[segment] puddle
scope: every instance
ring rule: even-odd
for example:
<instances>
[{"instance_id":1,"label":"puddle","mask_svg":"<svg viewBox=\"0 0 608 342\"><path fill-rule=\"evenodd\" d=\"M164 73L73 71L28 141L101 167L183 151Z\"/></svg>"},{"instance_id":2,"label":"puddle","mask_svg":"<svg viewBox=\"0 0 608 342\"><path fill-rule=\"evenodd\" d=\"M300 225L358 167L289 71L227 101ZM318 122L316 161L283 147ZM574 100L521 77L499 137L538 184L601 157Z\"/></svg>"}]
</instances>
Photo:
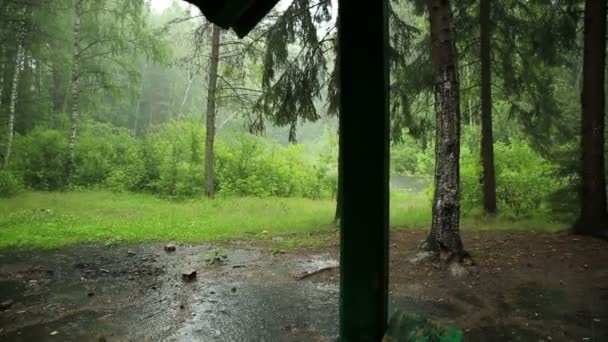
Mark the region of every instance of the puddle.
<instances>
[{"instance_id":1,"label":"puddle","mask_svg":"<svg viewBox=\"0 0 608 342\"><path fill-rule=\"evenodd\" d=\"M287 284L257 283L241 284L234 293L225 290L222 286L206 290L206 295L196 298L192 310L193 317L173 336L168 340L183 341L199 340L246 341L275 341L279 336L281 341L302 341L314 336L314 340L330 340L337 332L338 307L337 303L338 297L336 292L322 290L310 283L288 285Z\"/></svg>"},{"instance_id":2,"label":"puddle","mask_svg":"<svg viewBox=\"0 0 608 342\"><path fill-rule=\"evenodd\" d=\"M97 340L102 336L104 331L107 331L98 319L101 316L96 311L83 311L51 321L39 324L33 324L24 326L16 330L0 336L0 341L24 342L33 341L72 341ZM113 334L120 333L116 330ZM56 332L55 336L50 334Z\"/></svg>"},{"instance_id":3,"label":"puddle","mask_svg":"<svg viewBox=\"0 0 608 342\"><path fill-rule=\"evenodd\" d=\"M336 341L338 325L338 263L329 250L319 253L301 251L274 256L268 250L243 244L236 245L178 245L175 253L165 253L162 244L112 246L78 246L55 251L4 253L0 258L0 298L15 300L15 305L0 315L0 341L97 341L102 334L108 341L132 340L137 341ZM453 325L471 328L465 334L466 341L548 341L544 331L556 332L553 341L581 340L585 336L591 341L608 341L608 292L605 282L595 280L592 287L568 279L569 286L541 286L549 280L530 277L524 279L515 273L484 273L479 278L454 281L424 265L417 268L407 262L407 252L391 258L400 268L391 272L389 313L398 308L415 312ZM225 263L211 266L204 261L207 255L216 249L227 256ZM196 281L184 282L180 274L185 268L192 268L198 271ZM297 276L331 268L304 278Z\"/></svg>"},{"instance_id":4,"label":"puddle","mask_svg":"<svg viewBox=\"0 0 608 342\"><path fill-rule=\"evenodd\" d=\"M297 259L290 263L290 267L297 273L303 274L304 273L311 273L317 271L321 269L330 268L339 266L339 262L331 257L329 254L323 254L321 255L315 255L306 259Z\"/></svg>"}]
</instances>

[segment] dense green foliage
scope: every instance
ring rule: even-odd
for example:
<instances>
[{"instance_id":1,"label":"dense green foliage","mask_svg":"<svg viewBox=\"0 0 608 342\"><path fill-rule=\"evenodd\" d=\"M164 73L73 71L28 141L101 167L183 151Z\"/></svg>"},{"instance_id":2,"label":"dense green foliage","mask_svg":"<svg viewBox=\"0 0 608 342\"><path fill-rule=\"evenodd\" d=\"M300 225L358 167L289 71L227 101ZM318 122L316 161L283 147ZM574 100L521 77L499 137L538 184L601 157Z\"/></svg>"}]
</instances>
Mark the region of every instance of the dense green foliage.
<instances>
[{"instance_id":1,"label":"dense green foliage","mask_svg":"<svg viewBox=\"0 0 608 342\"><path fill-rule=\"evenodd\" d=\"M146 192L172 198L202 197L204 127L191 121L173 122L158 126L142 138L135 137L128 130L89 120L82 127L80 141L77 148L76 172L70 187L74 189L95 188L119 191ZM336 144L327 133L316 145L290 144L286 146L246 133L232 133L219 137L216 150L217 193L224 196L262 196L328 198L336 195ZM509 217L518 218L549 215L548 199L555 190L567 184L556 173L557 167L532 149L524 138L512 138L509 143L496 142L497 195L502 213ZM9 170L2 173L2 192L4 196L16 194L24 185L33 190L60 190L64 187L63 156L66 136L61 129L45 128L39 126L24 136L17 136L15 143L16 157ZM481 204L480 166L478 136L473 129L466 131L461 159L462 206L465 213L476 213ZM433 147L422 149L416 142L410 140L392 147L391 159L394 173L422 177L430 179L434 171Z\"/></svg>"},{"instance_id":2,"label":"dense green foliage","mask_svg":"<svg viewBox=\"0 0 608 342\"><path fill-rule=\"evenodd\" d=\"M104 188L116 191L150 192L169 197L193 197L202 195L204 129L201 125L187 121L173 122L158 126L143 138L136 138L125 129L113 127L107 124L90 121L83 124L77 149L76 172L70 185L72 189L85 188ZM331 163L336 160L326 153L314 158L299 145L283 146L268 140L245 133L233 133L220 138L217 145L216 157L217 169L217 185L220 195L299 197L315 198L328 197L335 191L335 175ZM17 136L15 143L15 159L8 171L2 171L2 195L14 194L22 183L32 190L60 190L64 185L63 161L65 137L62 130L38 127L25 136ZM330 148L319 145L318 148Z\"/></svg>"},{"instance_id":3,"label":"dense green foliage","mask_svg":"<svg viewBox=\"0 0 608 342\"><path fill-rule=\"evenodd\" d=\"M549 217L554 208L551 200L555 191L567 185L568 179L560 176L557 172L559 168L559 164L549 161L532 148L528 141L521 137L512 137L509 143L499 142L495 143L497 188L497 197L502 215L512 218L541 217ZM482 203L481 192L481 164L479 146L479 133L472 128L464 131L463 143L461 154L461 205L464 215L477 214L480 210ZM434 170L433 146L423 149L407 137L406 143L393 146L391 153L393 172L406 175L423 176L431 180ZM425 192L431 197L433 189L429 189Z\"/></svg>"},{"instance_id":4,"label":"dense green foliage","mask_svg":"<svg viewBox=\"0 0 608 342\"><path fill-rule=\"evenodd\" d=\"M172 199L193 200L203 196L206 103L210 33L208 22L199 19L197 11L176 2L158 13L145 1L34 0L25 2L12 0L0 2L0 160L4 159L9 142L8 118L13 114L15 135L7 168L0 169L0 197L8 197L31 191L107 191L137 198L149 194ZM215 158L215 184L220 202L240 197L296 197L312 199L325 203L337 196L337 124L339 85L336 63L337 13L330 0L296 0L274 12L245 40L235 40L231 33L223 32L218 76ZM579 159L581 65L581 1L542 1L536 2L507 1L493 4L492 66L493 119L497 196L500 219L571 220L576 214ZM407 175L432 182L435 162L433 137L435 133L428 23L423 1L392 0L389 5L391 92L391 170L394 175ZM461 206L465 217L477 217L481 210L481 182L479 93L480 87L478 0L454 2L461 91L462 132L461 147ZM423 193L393 193L393 222L416 222L416 227L429 224L431 186ZM66 179L66 148L71 125L77 127L73 175ZM11 81L17 72L19 78L13 93ZM246 134L247 128L265 136ZM82 26L76 25L80 13Z\"/></svg>"},{"instance_id":5,"label":"dense green foliage","mask_svg":"<svg viewBox=\"0 0 608 342\"><path fill-rule=\"evenodd\" d=\"M519 218L533 216L548 216L550 208L549 203L549 197L556 189L563 185L563 181L554 176L555 166L543 158L524 141L517 141L510 144L496 143L495 148L496 157L495 162L497 186L496 190L498 204L503 215L514 218ZM464 149L461 158L461 182L462 186L461 207L466 212L477 209L481 206L481 182L480 175L481 164L479 152Z\"/></svg>"}]
</instances>

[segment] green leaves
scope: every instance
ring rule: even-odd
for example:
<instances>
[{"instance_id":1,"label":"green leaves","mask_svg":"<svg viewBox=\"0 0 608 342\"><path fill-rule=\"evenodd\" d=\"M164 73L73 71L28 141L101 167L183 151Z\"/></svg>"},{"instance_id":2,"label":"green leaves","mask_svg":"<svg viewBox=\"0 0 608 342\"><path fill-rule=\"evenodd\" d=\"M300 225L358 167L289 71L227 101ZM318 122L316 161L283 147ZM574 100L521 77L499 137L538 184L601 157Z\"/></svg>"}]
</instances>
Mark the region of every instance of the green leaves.
<instances>
[{"instance_id":1,"label":"green leaves","mask_svg":"<svg viewBox=\"0 0 608 342\"><path fill-rule=\"evenodd\" d=\"M555 165L543 158L531 148L527 141L513 139L510 144L495 143L496 191L499 210L503 216L513 218L541 217L547 214L549 209L549 199L553 191L564 185L564 181L554 175ZM463 147L461 159L461 205L465 213L481 206L481 164L477 150L471 150Z\"/></svg>"},{"instance_id":2,"label":"green leaves","mask_svg":"<svg viewBox=\"0 0 608 342\"><path fill-rule=\"evenodd\" d=\"M321 116L317 110L316 102L322 100L322 91L328 75L326 55L332 48L331 41L335 39L331 19L330 10L331 2L327 0L295 0L281 15L273 25L269 28L267 33L262 82L263 93L258 100L254 108L254 114L249 125L251 131L259 133L265 131L265 120L270 120L274 125L290 127L289 137L290 141L296 141L296 127L298 122L317 121ZM324 31L319 28L326 27Z\"/></svg>"}]
</instances>

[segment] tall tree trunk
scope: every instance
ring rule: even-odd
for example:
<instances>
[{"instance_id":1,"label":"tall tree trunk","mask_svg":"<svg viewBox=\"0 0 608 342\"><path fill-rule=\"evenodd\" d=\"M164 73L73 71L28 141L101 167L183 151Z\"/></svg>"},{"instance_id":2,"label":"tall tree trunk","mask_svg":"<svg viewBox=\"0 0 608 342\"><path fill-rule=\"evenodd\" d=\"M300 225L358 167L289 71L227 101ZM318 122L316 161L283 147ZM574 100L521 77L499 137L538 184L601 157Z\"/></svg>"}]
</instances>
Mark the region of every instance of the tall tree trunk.
<instances>
[{"instance_id":1,"label":"tall tree trunk","mask_svg":"<svg viewBox=\"0 0 608 342\"><path fill-rule=\"evenodd\" d=\"M9 107L9 112L7 128L7 139L3 165L5 169L8 165L12 151L12 147L14 136L15 114L18 92L18 87L24 56L24 49L23 45L24 35L24 28L22 27L17 40L17 54L15 60L15 66L11 85L11 89Z\"/></svg>"},{"instance_id":2,"label":"tall tree trunk","mask_svg":"<svg viewBox=\"0 0 608 342\"><path fill-rule=\"evenodd\" d=\"M143 100L143 79L140 85L140 89L137 100L136 104L136 108L133 121L133 133L136 137L138 135L138 131L139 119L140 113L141 103Z\"/></svg>"},{"instance_id":3,"label":"tall tree trunk","mask_svg":"<svg viewBox=\"0 0 608 342\"><path fill-rule=\"evenodd\" d=\"M216 113L216 100L220 43L220 28L213 24L212 33L212 39L211 54L209 62L208 91L207 103L206 122L205 158L205 192L207 196L212 197L215 191L214 160L215 119Z\"/></svg>"},{"instance_id":4,"label":"tall tree trunk","mask_svg":"<svg viewBox=\"0 0 608 342\"><path fill-rule=\"evenodd\" d=\"M427 0L429 14L431 38L431 57L433 65L436 120L436 141L435 156L436 160L435 175L435 188L432 215L432 225L430 233L425 242L424 248L433 252L446 252L457 260L461 260L465 255L459 231L459 215L460 211L459 192L460 121L459 90L457 60L454 30L449 0Z\"/></svg>"},{"instance_id":5,"label":"tall tree trunk","mask_svg":"<svg viewBox=\"0 0 608 342\"><path fill-rule=\"evenodd\" d=\"M469 126L473 127L474 126L473 117L472 103L471 96L468 96L467 103L467 111L466 109L468 116ZM469 65L465 65L465 72L466 80L467 84L470 84L471 78L470 68Z\"/></svg>"},{"instance_id":6,"label":"tall tree trunk","mask_svg":"<svg viewBox=\"0 0 608 342\"><path fill-rule=\"evenodd\" d=\"M491 32L490 9L490 0L480 0L480 28L481 54L480 58L481 62L481 155L483 174L483 204L485 213L489 215L495 215L497 211L496 196L496 184L494 162L493 139L492 116L492 97L491 90L492 86L491 77L491 58L490 54L491 50L490 42Z\"/></svg>"},{"instance_id":7,"label":"tall tree trunk","mask_svg":"<svg viewBox=\"0 0 608 342\"><path fill-rule=\"evenodd\" d=\"M42 81L42 72L43 66L40 60L36 58L35 67L35 71L34 75L35 81L35 92L38 97L42 96L42 86L43 88Z\"/></svg>"},{"instance_id":8,"label":"tall tree trunk","mask_svg":"<svg viewBox=\"0 0 608 342\"><path fill-rule=\"evenodd\" d=\"M140 115L142 101L144 100L144 84L146 73L147 68L147 64L145 64L142 73L142 79L140 80L140 84L138 96L136 104L136 110L134 115L133 124L133 134L134 136L138 136L139 123L139 119Z\"/></svg>"},{"instance_id":9,"label":"tall tree trunk","mask_svg":"<svg viewBox=\"0 0 608 342\"><path fill-rule=\"evenodd\" d=\"M61 72L61 68L57 63L53 63L51 69L52 67L52 77L53 85L51 91L50 89L52 99L51 101L52 113L59 113L63 108L63 102L64 98L62 94L63 79Z\"/></svg>"},{"instance_id":10,"label":"tall tree trunk","mask_svg":"<svg viewBox=\"0 0 608 342\"><path fill-rule=\"evenodd\" d=\"M177 121L181 121L181 117L183 113L183 109L185 104L187 101L194 78L195 74L195 73L188 70L188 82L180 108L178 113L177 120Z\"/></svg>"},{"instance_id":11,"label":"tall tree trunk","mask_svg":"<svg viewBox=\"0 0 608 342\"><path fill-rule=\"evenodd\" d=\"M4 83L5 63L5 47L3 44L0 48L0 115L2 112L2 103L4 91Z\"/></svg>"},{"instance_id":12,"label":"tall tree trunk","mask_svg":"<svg viewBox=\"0 0 608 342\"><path fill-rule=\"evenodd\" d=\"M608 238L608 214L606 210L606 180L604 159L605 97L605 86L606 29L607 1L586 0L585 5L584 36L583 87L581 96L582 114L582 132L581 145L582 153L580 195L580 215L574 226L574 232L581 234L601 236Z\"/></svg>"},{"instance_id":13,"label":"tall tree trunk","mask_svg":"<svg viewBox=\"0 0 608 342\"><path fill-rule=\"evenodd\" d=\"M81 30L81 0L76 0L75 5L73 43L73 58L72 67L71 86L72 106L70 120L70 127L69 131L66 158L66 181L69 183L74 171L75 148L79 123L79 99L80 91L79 84L80 80L79 69L79 51L80 53L79 45Z\"/></svg>"}]
</instances>

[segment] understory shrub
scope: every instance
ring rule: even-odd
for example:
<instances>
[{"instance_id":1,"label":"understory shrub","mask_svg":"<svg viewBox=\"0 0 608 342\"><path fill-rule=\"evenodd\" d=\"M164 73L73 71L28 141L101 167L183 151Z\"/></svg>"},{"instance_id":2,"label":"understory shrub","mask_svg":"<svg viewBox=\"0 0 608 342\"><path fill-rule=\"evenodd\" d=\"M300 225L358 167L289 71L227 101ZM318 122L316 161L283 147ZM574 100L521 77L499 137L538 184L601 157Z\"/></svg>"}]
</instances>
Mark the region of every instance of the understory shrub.
<instances>
[{"instance_id":1,"label":"understory shrub","mask_svg":"<svg viewBox=\"0 0 608 342\"><path fill-rule=\"evenodd\" d=\"M315 198L328 195L331 191L331 181L326 180L332 176L324 171L322 165L315 167L312 161L307 159L304 155L302 147L297 145L282 146L248 134L236 134L219 143L216 154L216 174L218 181L218 188L220 193L230 195L275 196L297 196Z\"/></svg>"},{"instance_id":2,"label":"understory shrub","mask_svg":"<svg viewBox=\"0 0 608 342\"><path fill-rule=\"evenodd\" d=\"M136 191L153 193L172 198L202 196L204 173L204 143L205 131L202 125L191 121L172 122L155 127L143 137L134 137L130 131L103 123L84 121L79 130L75 152L75 169L69 188L105 188L114 191ZM215 151L215 166L216 188L219 195L236 196L267 196L320 198L333 195L337 187L337 161L334 153L307 154L303 146L292 144L285 146L254 135L241 133L226 135L216 138ZM16 136L13 155L8 172L2 174L2 194L10 195L22 184L34 190L57 190L65 187L65 161L67 138L65 130L39 126L25 136Z\"/></svg>"},{"instance_id":3,"label":"understory shrub","mask_svg":"<svg viewBox=\"0 0 608 342\"><path fill-rule=\"evenodd\" d=\"M21 180L17 177L7 170L0 170L0 197L9 197L13 196L17 194L23 190L23 185Z\"/></svg>"},{"instance_id":4,"label":"understory shrub","mask_svg":"<svg viewBox=\"0 0 608 342\"><path fill-rule=\"evenodd\" d=\"M523 141L512 141L509 145L499 142L494 144L497 204L501 215L513 217L523 217L548 214L549 210L548 201L553 191L561 186L561 182L554 175L555 166L543 158ZM467 148L463 148L461 159L461 206L464 212L480 207L482 202L482 171L479 151L473 152Z\"/></svg>"},{"instance_id":5,"label":"understory shrub","mask_svg":"<svg viewBox=\"0 0 608 342\"><path fill-rule=\"evenodd\" d=\"M432 175L434 171L434 152L432 147L422 148L412 139L408 137L405 141L399 144L391 146L391 164L392 172L398 174L402 175L423 176L427 177Z\"/></svg>"},{"instance_id":6,"label":"understory shrub","mask_svg":"<svg viewBox=\"0 0 608 342\"><path fill-rule=\"evenodd\" d=\"M67 140L66 133L58 130L41 127L36 127L25 136L19 135L15 135L14 148L9 167L15 176L19 176L26 186L36 190L56 190L65 185L65 155Z\"/></svg>"},{"instance_id":7,"label":"understory shrub","mask_svg":"<svg viewBox=\"0 0 608 342\"><path fill-rule=\"evenodd\" d=\"M79 135L75 153L75 173L72 181L73 185L84 187L105 186L114 190L137 190L136 186L143 175L144 164L141 158L139 142L133 137L129 133L126 129L116 128L104 123L85 123L82 128Z\"/></svg>"}]
</instances>

